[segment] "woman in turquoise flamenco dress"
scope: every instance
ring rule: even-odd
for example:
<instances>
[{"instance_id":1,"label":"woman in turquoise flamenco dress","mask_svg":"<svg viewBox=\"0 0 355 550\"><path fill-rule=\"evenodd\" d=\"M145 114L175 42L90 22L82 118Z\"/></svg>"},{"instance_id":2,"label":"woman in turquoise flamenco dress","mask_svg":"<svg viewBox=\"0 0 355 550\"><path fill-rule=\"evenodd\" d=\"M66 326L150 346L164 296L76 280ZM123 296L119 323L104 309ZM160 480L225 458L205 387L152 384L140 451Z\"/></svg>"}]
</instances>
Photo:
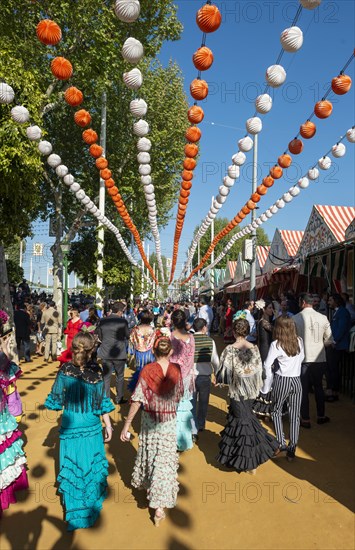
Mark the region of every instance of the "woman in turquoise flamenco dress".
<instances>
[{"instance_id":1,"label":"woman in turquoise flamenco dress","mask_svg":"<svg viewBox=\"0 0 355 550\"><path fill-rule=\"evenodd\" d=\"M45 402L46 408L56 410L64 409L60 431L60 447L58 483L69 531L91 527L98 517L106 496L107 486L108 464L103 443L110 441L112 436L112 428L109 413L115 408L105 395L101 368L91 360L95 345L95 339L88 333L79 333L74 337L72 345L73 360L62 365L50 393ZM101 414L105 425L105 441L102 435Z\"/></svg>"}]
</instances>

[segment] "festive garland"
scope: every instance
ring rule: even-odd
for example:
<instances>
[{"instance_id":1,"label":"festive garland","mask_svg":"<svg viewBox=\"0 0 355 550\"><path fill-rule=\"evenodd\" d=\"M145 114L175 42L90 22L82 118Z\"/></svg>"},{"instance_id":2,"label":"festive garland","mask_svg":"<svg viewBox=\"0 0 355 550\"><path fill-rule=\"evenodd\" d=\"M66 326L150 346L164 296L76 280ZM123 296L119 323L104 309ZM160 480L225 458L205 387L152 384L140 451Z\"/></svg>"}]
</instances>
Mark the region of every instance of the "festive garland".
<instances>
[{"instance_id":1,"label":"festive garland","mask_svg":"<svg viewBox=\"0 0 355 550\"><path fill-rule=\"evenodd\" d=\"M332 163L331 159L328 155L331 153L334 158L340 158L344 156L346 152L346 146L342 143L345 138L351 143L355 143L355 126L353 126L339 139L335 145L312 166L304 176L299 179L297 185L293 186L286 192L268 209L253 222L249 224L230 239L219 255L213 263L203 269L202 273L216 266L226 255L237 240L249 234L255 229L267 221L288 203L290 203L293 199L299 195L301 191L309 187L310 181L316 181L319 177L319 169L324 170L328 170Z\"/></svg>"},{"instance_id":2,"label":"festive garland","mask_svg":"<svg viewBox=\"0 0 355 550\"><path fill-rule=\"evenodd\" d=\"M252 193L249 199L236 215L215 237L201 261L199 265L192 270L190 274L182 283L183 285L190 280L193 275L201 269L210 256L219 241L231 232L251 211L255 209L262 196L266 194L269 188L273 186L276 179L280 179L283 175L283 169L289 167L292 162L292 158L286 151L278 157L278 162L269 170L269 175L263 178L261 185L258 186L255 193ZM316 132L315 124L310 121L315 116L323 120L331 115L333 108L332 103L326 99L331 91L338 95L344 95L351 89L352 81L349 76L344 74L344 72L354 58L354 52L339 73L339 75L333 78L327 91L320 101L316 103L312 112L305 123L301 125L298 133L294 139L289 142L288 147L288 151L294 155L299 154L303 151L303 142L297 137L300 135L306 139L312 138Z\"/></svg>"},{"instance_id":3,"label":"festive garland","mask_svg":"<svg viewBox=\"0 0 355 550\"><path fill-rule=\"evenodd\" d=\"M216 31L219 27L222 19L221 14L217 7L211 4L211 1L207 1L205 5L199 9L196 15L196 22L198 26L203 33L201 47L193 54L193 61L194 65L198 71L197 78L192 81L190 85L190 93L195 101L188 111L188 119L191 124L187 129L185 135L187 142L184 150L185 154L185 158L183 162L182 180L180 189L179 202L175 228L171 270L169 284L172 282L175 272L180 239L188 205L190 192L192 186L193 172L197 163L195 159L199 150L197 143L201 137L201 131L197 125L204 119L204 112L202 108L197 105L197 101L205 99L208 94L208 83L203 79L201 79L201 72L209 69L213 62L213 53L206 45L206 34Z\"/></svg>"}]
</instances>

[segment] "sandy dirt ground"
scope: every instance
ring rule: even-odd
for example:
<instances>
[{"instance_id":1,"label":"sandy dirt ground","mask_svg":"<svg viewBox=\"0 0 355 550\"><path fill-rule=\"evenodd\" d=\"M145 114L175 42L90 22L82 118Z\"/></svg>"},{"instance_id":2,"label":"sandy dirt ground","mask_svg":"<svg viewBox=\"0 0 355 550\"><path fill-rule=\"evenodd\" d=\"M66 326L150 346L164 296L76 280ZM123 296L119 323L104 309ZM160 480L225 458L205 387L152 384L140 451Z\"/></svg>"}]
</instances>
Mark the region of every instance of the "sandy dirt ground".
<instances>
[{"instance_id":1,"label":"sandy dirt ground","mask_svg":"<svg viewBox=\"0 0 355 550\"><path fill-rule=\"evenodd\" d=\"M354 548L354 404L343 396L339 402L328 405L326 412L331 418L331 423L319 426L314 422L310 430L301 429L297 459L289 464L285 457L279 457L261 466L255 476L233 472L220 467L215 459L220 432L224 425L227 406L225 389L214 388L210 400L207 426L193 449L180 455L179 481L180 489L177 505L158 529L154 527L144 493L131 491L130 480L138 442L139 416L135 419L132 432L135 436L130 443L120 443L119 436L129 405L119 406L111 416L114 424L113 440L106 446L110 469L108 481L109 493L98 522L93 528L70 533L66 531L61 504L54 485L58 463L58 427L61 415L44 409L43 403L56 375L57 364L44 365L41 358L23 366L24 375L18 383L23 400L25 413L21 428L24 434L29 470L30 491L20 494L19 502L4 513L1 523L0 550L65 550L152 549L180 550L251 549L342 550ZM314 399L311 395L312 416L315 421ZM265 424L271 432L273 425Z\"/></svg>"}]
</instances>

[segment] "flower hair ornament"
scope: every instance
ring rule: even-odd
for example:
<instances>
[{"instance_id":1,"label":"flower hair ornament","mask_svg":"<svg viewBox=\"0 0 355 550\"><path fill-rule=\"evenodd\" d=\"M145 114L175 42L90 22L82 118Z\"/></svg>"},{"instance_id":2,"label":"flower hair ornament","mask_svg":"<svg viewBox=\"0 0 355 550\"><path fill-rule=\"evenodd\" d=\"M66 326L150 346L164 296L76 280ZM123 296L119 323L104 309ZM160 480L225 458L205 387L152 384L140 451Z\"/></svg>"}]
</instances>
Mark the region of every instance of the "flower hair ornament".
<instances>
[{"instance_id":1,"label":"flower hair ornament","mask_svg":"<svg viewBox=\"0 0 355 550\"><path fill-rule=\"evenodd\" d=\"M246 312L243 310L239 310L234 314L233 318L233 322L234 321L238 319L246 319Z\"/></svg>"},{"instance_id":2,"label":"flower hair ornament","mask_svg":"<svg viewBox=\"0 0 355 550\"><path fill-rule=\"evenodd\" d=\"M156 337L153 346L153 350L155 350L158 344L161 340L170 340L168 336L164 334L159 330L156 331Z\"/></svg>"},{"instance_id":3,"label":"flower hair ornament","mask_svg":"<svg viewBox=\"0 0 355 550\"><path fill-rule=\"evenodd\" d=\"M264 300L262 299L260 299L255 302L255 307L259 310L261 310L265 308L265 304L266 305Z\"/></svg>"}]
</instances>

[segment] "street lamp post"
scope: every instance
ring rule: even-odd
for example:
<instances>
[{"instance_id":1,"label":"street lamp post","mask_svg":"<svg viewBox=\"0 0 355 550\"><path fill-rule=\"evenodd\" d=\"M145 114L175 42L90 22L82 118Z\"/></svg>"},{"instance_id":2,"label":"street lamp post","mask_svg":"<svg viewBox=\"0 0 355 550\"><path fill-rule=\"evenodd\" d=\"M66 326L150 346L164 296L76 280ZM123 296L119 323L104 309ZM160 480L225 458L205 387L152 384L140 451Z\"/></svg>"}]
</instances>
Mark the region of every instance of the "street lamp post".
<instances>
[{"instance_id":1,"label":"street lamp post","mask_svg":"<svg viewBox=\"0 0 355 550\"><path fill-rule=\"evenodd\" d=\"M63 321L63 328L65 328L67 324L68 316L68 256L70 249L70 243L64 241L61 245L61 249L63 256L64 279L64 289L63 312L62 317Z\"/></svg>"}]
</instances>

